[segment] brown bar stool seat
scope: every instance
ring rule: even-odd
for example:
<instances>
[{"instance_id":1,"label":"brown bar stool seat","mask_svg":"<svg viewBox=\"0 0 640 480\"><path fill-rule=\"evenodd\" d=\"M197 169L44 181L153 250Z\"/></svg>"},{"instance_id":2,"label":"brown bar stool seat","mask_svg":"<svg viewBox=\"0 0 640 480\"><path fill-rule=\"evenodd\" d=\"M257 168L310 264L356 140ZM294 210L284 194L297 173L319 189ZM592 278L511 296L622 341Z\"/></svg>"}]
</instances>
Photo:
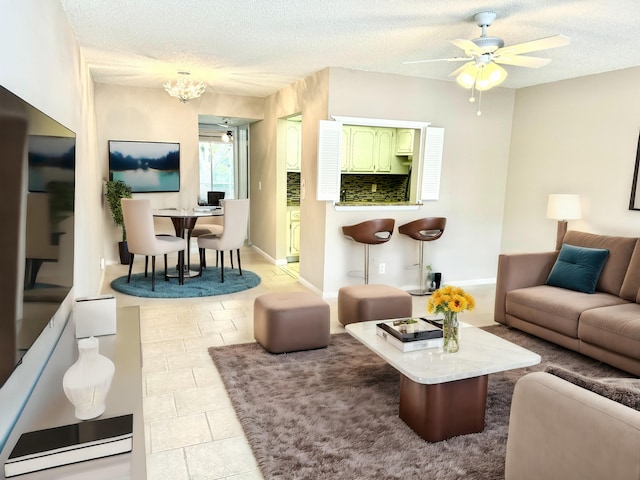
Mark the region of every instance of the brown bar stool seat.
<instances>
[{"instance_id":1,"label":"brown bar stool seat","mask_svg":"<svg viewBox=\"0 0 640 480\"><path fill-rule=\"evenodd\" d=\"M302 292L285 292L279 293L263 294L254 300L254 337L258 343L271 353L281 353L322 348L329 344L330 336L330 307L326 302L312 293Z\"/></svg>"},{"instance_id":2,"label":"brown bar stool seat","mask_svg":"<svg viewBox=\"0 0 640 480\"><path fill-rule=\"evenodd\" d=\"M369 245L385 243L389 241L392 235L395 223L394 219L388 218L386 219L377 219L365 221L354 225L347 226L343 226L342 229L344 235L359 243L363 243L365 248L364 271L364 282L368 285L369 277Z\"/></svg>"},{"instance_id":3,"label":"brown bar stool seat","mask_svg":"<svg viewBox=\"0 0 640 480\"><path fill-rule=\"evenodd\" d=\"M416 290L408 290L411 295L427 295L432 292L425 284L424 259L424 246L425 242L433 241L439 239L444 232L446 223L446 218L442 217L429 217L416 220L399 226L398 232L408 236L415 240L420 241L419 260L420 289Z\"/></svg>"},{"instance_id":4,"label":"brown bar stool seat","mask_svg":"<svg viewBox=\"0 0 640 480\"><path fill-rule=\"evenodd\" d=\"M395 318L407 318L412 316L412 299L410 294L395 287L378 284L356 285L343 287L338 290L338 320L343 325L359 322Z\"/></svg>"}]
</instances>

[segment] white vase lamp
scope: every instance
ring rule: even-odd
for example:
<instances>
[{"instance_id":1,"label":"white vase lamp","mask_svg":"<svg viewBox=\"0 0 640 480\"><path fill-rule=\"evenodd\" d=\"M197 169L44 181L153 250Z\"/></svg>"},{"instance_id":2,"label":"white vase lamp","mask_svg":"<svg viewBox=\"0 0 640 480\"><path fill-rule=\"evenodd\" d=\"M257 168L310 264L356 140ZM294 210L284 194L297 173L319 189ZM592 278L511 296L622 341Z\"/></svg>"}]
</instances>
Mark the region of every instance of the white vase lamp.
<instances>
[{"instance_id":1,"label":"white vase lamp","mask_svg":"<svg viewBox=\"0 0 640 480\"><path fill-rule=\"evenodd\" d=\"M564 236L567 230L567 220L581 219L581 208L580 195L576 194L550 194L548 198L547 213L547 218L554 219L558 221L557 229L556 250L561 248Z\"/></svg>"},{"instance_id":2,"label":"white vase lamp","mask_svg":"<svg viewBox=\"0 0 640 480\"><path fill-rule=\"evenodd\" d=\"M115 367L112 361L99 353L99 341L94 337L78 340L78 359L65 373L63 379L63 387L65 395L74 406L76 419L86 420L98 417L105 411L105 402L115 371Z\"/></svg>"}]
</instances>

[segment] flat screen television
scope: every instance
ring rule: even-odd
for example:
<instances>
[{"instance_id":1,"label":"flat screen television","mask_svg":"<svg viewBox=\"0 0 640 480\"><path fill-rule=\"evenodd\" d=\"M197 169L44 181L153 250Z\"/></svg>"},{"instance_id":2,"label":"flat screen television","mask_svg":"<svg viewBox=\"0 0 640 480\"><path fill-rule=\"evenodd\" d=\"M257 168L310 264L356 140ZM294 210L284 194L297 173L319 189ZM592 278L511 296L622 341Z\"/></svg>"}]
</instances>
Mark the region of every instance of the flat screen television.
<instances>
[{"instance_id":1,"label":"flat screen television","mask_svg":"<svg viewBox=\"0 0 640 480\"><path fill-rule=\"evenodd\" d=\"M133 193L170 192L178 192L180 188L180 143L159 142L123 141L109 140L109 174L110 180L121 180L131 187Z\"/></svg>"},{"instance_id":2,"label":"flat screen television","mask_svg":"<svg viewBox=\"0 0 640 480\"><path fill-rule=\"evenodd\" d=\"M0 447L4 444L8 428L12 427L56 344L70 312L74 265L75 133L0 85L0 210L3 223L3 234L0 240L0 263L4 272L0 276L0 407Z\"/></svg>"}]
</instances>

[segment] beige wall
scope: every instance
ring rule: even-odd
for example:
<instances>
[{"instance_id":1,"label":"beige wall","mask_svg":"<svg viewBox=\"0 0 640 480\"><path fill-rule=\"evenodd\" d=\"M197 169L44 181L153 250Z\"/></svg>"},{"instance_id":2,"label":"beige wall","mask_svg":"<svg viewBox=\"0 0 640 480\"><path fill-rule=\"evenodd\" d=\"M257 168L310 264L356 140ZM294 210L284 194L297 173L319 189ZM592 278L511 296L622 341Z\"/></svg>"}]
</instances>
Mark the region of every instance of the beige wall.
<instances>
[{"instance_id":1,"label":"beige wall","mask_svg":"<svg viewBox=\"0 0 640 480\"><path fill-rule=\"evenodd\" d=\"M201 97L186 103L182 103L170 96L161 88L137 88L98 84L95 90L96 119L98 136L96 167L101 179L108 180L108 140L156 141L179 142L181 149L181 181L180 192L135 194L135 198L150 198L153 208L171 207L190 208L197 204L199 188L198 144L198 115L209 115L255 119L262 119L265 101L261 98L223 95L208 91ZM106 204L100 215L106 233L103 247L105 257L109 263L119 262L118 258L117 243L120 239L121 232L113 223L109 209Z\"/></svg>"},{"instance_id":2,"label":"beige wall","mask_svg":"<svg viewBox=\"0 0 640 480\"><path fill-rule=\"evenodd\" d=\"M71 309L73 296L93 294L99 290L101 278L99 265L102 249L102 224L94 214L100 210L100 180L95 174L95 136L93 116L93 85L86 65L82 58L71 28L59 2L36 0L1 0L0 15L0 56L2 63L0 70L0 84L46 114L75 132L77 136L76 151L76 188L74 288L52 324L46 329L24 358L15 373L0 391L0 438L4 439L15 418L21 411L23 404L61 332ZM70 349L62 354L67 363L50 366L60 378L76 354ZM18 421L14 432L7 441L8 445L16 441L19 434L27 428L29 419L24 415ZM47 398L32 398L26 409L46 404ZM64 331L65 339L73 338L72 322ZM4 450L0 456L0 462L4 462L9 452Z\"/></svg>"},{"instance_id":3,"label":"beige wall","mask_svg":"<svg viewBox=\"0 0 640 480\"><path fill-rule=\"evenodd\" d=\"M3 0L0 18L0 54L3 66L0 70L0 84L46 114L75 132L77 137L76 154L76 193L84 201L76 202L75 255L75 295L80 296L95 293L99 288L101 277L99 262L101 254L101 225L93 220L95 216L90 213L99 208L98 181L94 175L95 137L93 118L93 86L88 69L81 56L73 32L59 3L30 0L15 2Z\"/></svg>"},{"instance_id":4,"label":"beige wall","mask_svg":"<svg viewBox=\"0 0 640 480\"><path fill-rule=\"evenodd\" d=\"M363 246L346 239L339 227L374 218L396 218L396 226L415 219L430 216L445 216L448 220L444 235L437 241L427 245L425 251L426 261L443 274L443 281L461 284L492 281L495 277L497 256L499 252L514 100L514 91L500 88L485 93L482 103L482 116L477 117L475 105L468 102L469 93L453 83L393 75L362 72L342 69L330 69L329 115L336 115L430 122L434 126L445 127L445 134L440 197L438 201L427 202L417 210L399 211L338 212L327 202L326 212L324 293L333 295L340 286L361 283L361 279L350 276L348 272L363 270ZM397 233L397 227L392 238L387 244L371 247L370 283L384 283L405 288L418 285L418 272L409 268L418 262L418 243ZM385 263L386 275L377 274L379 263Z\"/></svg>"},{"instance_id":5,"label":"beige wall","mask_svg":"<svg viewBox=\"0 0 640 480\"><path fill-rule=\"evenodd\" d=\"M640 67L633 68L517 90L512 136L501 252L553 250L555 243L556 221L545 218L547 199L549 193L577 193L581 195L583 215L581 220L569 222L569 229L626 236L640 236L640 212L628 210L630 193L640 126Z\"/></svg>"},{"instance_id":6,"label":"beige wall","mask_svg":"<svg viewBox=\"0 0 640 480\"><path fill-rule=\"evenodd\" d=\"M327 99L329 70L325 69L287 87L266 99L264 121L251 125L251 176L250 196L252 200L251 231L253 244L275 262L284 262L286 226L286 169L282 146L285 139L284 135L278 135L278 120L296 114L302 113L302 154L301 181L305 182L306 198L301 199L301 231L300 276L302 282L313 288L321 289L324 274L323 265L324 240L323 236L325 216L323 203L315 201L317 170L316 156L317 152L318 120L327 118Z\"/></svg>"}]
</instances>

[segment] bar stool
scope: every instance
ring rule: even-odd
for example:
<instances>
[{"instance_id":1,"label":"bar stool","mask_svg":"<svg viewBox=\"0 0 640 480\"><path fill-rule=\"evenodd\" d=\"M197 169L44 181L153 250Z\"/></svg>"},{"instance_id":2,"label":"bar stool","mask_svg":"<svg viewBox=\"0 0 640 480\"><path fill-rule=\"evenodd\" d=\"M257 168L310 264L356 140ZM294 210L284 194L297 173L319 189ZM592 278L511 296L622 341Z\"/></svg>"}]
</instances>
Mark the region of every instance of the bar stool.
<instances>
[{"instance_id":1,"label":"bar stool","mask_svg":"<svg viewBox=\"0 0 640 480\"><path fill-rule=\"evenodd\" d=\"M344 235L359 243L363 243L365 248L364 271L364 283L368 285L369 277L369 246L373 244L380 244L389 241L392 235L395 223L394 219L386 218L388 219L377 219L365 221L354 225L347 226L343 226L342 229Z\"/></svg>"},{"instance_id":2,"label":"bar stool","mask_svg":"<svg viewBox=\"0 0 640 480\"><path fill-rule=\"evenodd\" d=\"M427 295L432 292L425 285L424 262L424 246L425 242L437 240L441 237L444 231L446 223L446 218L442 217L430 217L420 219L401 225L398 229L399 233L409 236L413 239L421 242L420 246L419 257L420 289L407 291L412 295Z\"/></svg>"}]
</instances>

